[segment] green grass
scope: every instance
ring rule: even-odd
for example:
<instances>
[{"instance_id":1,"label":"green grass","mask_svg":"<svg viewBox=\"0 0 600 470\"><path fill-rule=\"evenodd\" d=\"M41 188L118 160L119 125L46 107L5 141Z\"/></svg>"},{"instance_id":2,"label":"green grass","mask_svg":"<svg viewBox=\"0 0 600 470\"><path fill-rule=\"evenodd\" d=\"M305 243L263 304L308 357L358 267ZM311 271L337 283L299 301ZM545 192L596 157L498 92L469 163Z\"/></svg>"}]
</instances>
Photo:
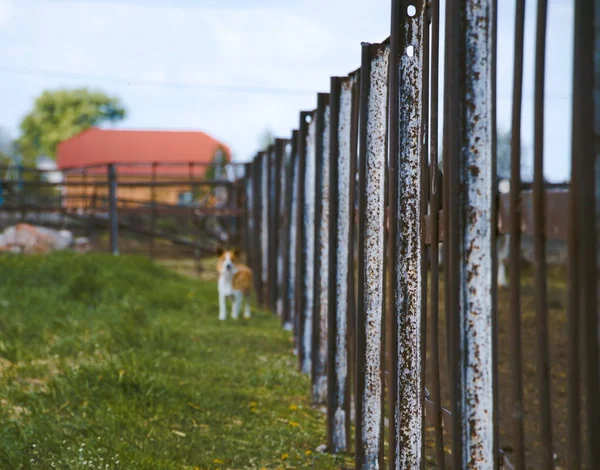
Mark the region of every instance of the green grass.
<instances>
[{"instance_id":1,"label":"green grass","mask_svg":"<svg viewBox=\"0 0 600 470\"><path fill-rule=\"evenodd\" d=\"M65 253L44 257L1 256L0 261L0 469L182 469L303 468L330 469L348 467L348 458L315 453L316 446L325 443L325 417L309 405L309 380L297 373L289 334L280 329L278 320L266 313L254 310L253 320L219 323L215 283L187 278L144 259L98 255L80 256Z\"/></svg>"}]
</instances>

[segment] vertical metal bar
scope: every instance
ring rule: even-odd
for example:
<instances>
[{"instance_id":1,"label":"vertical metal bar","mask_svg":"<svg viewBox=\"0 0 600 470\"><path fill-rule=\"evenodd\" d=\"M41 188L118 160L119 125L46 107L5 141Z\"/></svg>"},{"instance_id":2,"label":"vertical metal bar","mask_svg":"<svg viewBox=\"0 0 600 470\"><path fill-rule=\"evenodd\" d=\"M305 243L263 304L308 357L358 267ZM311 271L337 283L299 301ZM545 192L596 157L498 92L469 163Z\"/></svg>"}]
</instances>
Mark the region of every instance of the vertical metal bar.
<instances>
[{"instance_id":1,"label":"vertical metal bar","mask_svg":"<svg viewBox=\"0 0 600 470\"><path fill-rule=\"evenodd\" d=\"M434 405L434 426L436 457L436 463L439 470L445 470L444 440L442 422L440 374L439 331L439 254L438 250L439 240L439 220L441 175L438 169L438 139L439 103L438 99L439 91L439 20L440 13L439 0L434 0L431 5L432 32L431 45L431 83L430 134L431 186L431 246L429 251L431 259L431 330L429 334L430 341L431 367L431 375L432 379L431 392Z\"/></svg>"},{"instance_id":2,"label":"vertical metal bar","mask_svg":"<svg viewBox=\"0 0 600 470\"><path fill-rule=\"evenodd\" d=\"M314 296L315 274L314 270L315 244L315 212L316 196L314 190L316 182L316 147L317 125L317 112L312 113L306 137L306 154L304 183L307 189L304 195L304 217L303 221L304 229L304 241L303 245L304 271L301 278L303 282L303 320L301 341L304 354L302 368L302 372L312 375L313 364L312 359L314 338L313 332Z\"/></svg>"},{"instance_id":3,"label":"vertical metal bar","mask_svg":"<svg viewBox=\"0 0 600 470\"><path fill-rule=\"evenodd\" d=\"M585 455L588 468L595 468L600 460L600 377L598 325L599 315L597 302L598 256L594 221L596 216L594 183L594 167L598 149L595 130L599 103L594 104L594 82L599 77L594 73L597 69L598 52L594 53L600 32L593 29L599 24L595 18L598 13L597 2L575 0L574 31L573 109L572 118L572 171L577 183L570 191L576 191L576 217L579 242L579 288L582 335L581 339L584 362L582 369L584 379L583 384L585 399L583 411L584 421L586 425Z\"/></svg>"},{"instance_id":4,"label":"vertical metal bar","mask_svg":"<svg viewBox=\"0 0 600 470\"><path fill-rule=\"evenodd\" d=\"M271 312L275 313L276 285L276 273L277 269L276 262L277 253L275 243L276 234L275 225L275 219L277 203L275 199L275 152L274 145L271 145L264 154L267 161L267 176L268 180L267 187L268 212L267 217L268 222L267 249L267 288L266 299L267 305Z\"/></svg>"},{"instance_id":5,"label":"vertical metal bar","mask_svg":"<svg viewBox=\"0 0 600 470\"><path fill-rule=\"evenodd\" d=\"M360 136L359 217L358 242L358 296L356 336L357 340L357 353L356 374L357 384L356 407L356 447L355 456L357 469L374 469L383 467L383 418L382 413L383 393L382 366L383 314L384 303L383 292L385 189L386 137L387 129L387 76L389 48L378 44L362 44L361 76Z\"/></svg>"},{"instance_id":6,"label":"vertical metal bar","mask_svg":"<svg viewBox=\"0 0 600 470\"><path fill-rule=\"evenodd\" d=\"M452 422L452 429L448 431L451 436L452 456L452 465L459 469L461 465L461 454L460 427L457 431L458 420L457 416L459 411L456 398L457 389L456 372L453 347L453 325L454 321L451 296L452 292L451 258L450 231L450 188L455 186L451 180L451 173L450 169L451 155L459 148L455 143L458 130L458 121L454 118L451 100L454 96L459 78L451 75L457 71L452 68L454 64L453 47L458 47L456 38L457 12L455 5L447 1L445 7L444 69L443 124L443 176L442 185L443 229L444 236L443 247L444 291L444 309L446 328L446 348L448 371L449 392L451 404L450 409L455 417Z\"/></svg>"},{"instance_id":7,"label":"vertical metal bar","mask_svg":"<svg viewBox=\"0 0 600 470\"><path fill-rule=\"evenodd\" d=\"M459 131L460 152L454 154L451 171L459 170L451 177L460 183L448 209L454 218L452 225L459 230L449 240L457 249L459 256L451 256L452 272L459 277L453 281L454 308L457 308L455 342L460 370L460 416L455 417L459 422L462 445L462 468L476 469L493 468L497 448L494 439L494 416L492 310L491 300L497 287L493 284L494 258L493 231L497 230L493 217L493 200L496 196L496 190L493 186L494 167L493 154L493 109L492 81L494 73L492 57L496 46L493 42L494 5L492 0L472 0L461 13L458 51L462 51L458 65L461 85L454 94Z\"/></svg>"},{"instance_id":8,"label":"vertical metal bar","mask_svg":"<svg viewBox=\"0 0 600 470\"><path fill-rule=\"evenodd\" d=\"M550 365L548 335L548 327L546 248L545 217L544 162L544 89L546 42L547 0L538 0L536 43L535 83L534 98L534 141L533 224L535 294L537 333L537 366L540 420L539 424L540 440L540 459L538 463L539 468L548 470L553 469L552 420L550 380ZM524 457L517 465L525 465ZM512 169L514 178L514 171L520 171L520 168Z\"/></svg>"},{"instance_id":9,"label":"vertical metal bar","mask_svg":"<svg viewBox=\"0 0 600 470\"><path fill-rule=\"evenodd\" d=\"M286 178L286 204L284 212L287 218L285 235L282 242L284 247L283 281L284 285L282 322L284 330L292 330L295 316L295 284L296 262L297 227L298 165L297 150L298 130L293 130L291 141L291 149L288 164L288 170Z\"/></svg>"},{"instance_id":10,"label":"vertical metal bar","mask_svg":"<svg viewBox=\"0 0 600 470\"><path fill-rule=\"evenodd\" d=\"M521 189L521 127L523 72L524 39L525 17L525 0L516 0L513 81L513 98L512 102L510 184L510 266L510 345L509 350L511 377L510 395L511 399L510 415L512 419L512 442L514 449L513 459L515 467L521 470L525 469L524 436L524 415L522 361L521 320L521 287L520 283L521 261L520 253L521 247L521 206L520 201Z\"/></svg>"},{"instance_id":11,"label":"vertical metal bar","mask_svg":"<svg viewBox=\"0 0 600 470\"><path fill-rule=\"evenodd\" d=\"M257 297L258 304L262 303L262 216L261 197L262 193L261 178L262 172L259 154L254 157L252 164L253 168L252 172L253 176L253 215L254 229L252 238L253 240L253 273L254 287Z\"/></svg>"},{"instance_id":12,"label":"vertical metal bar","mask_svg":"<svg viewBox=\"0 0 600 470\"><path fill-rule=\"evenodd\" d=\"M330 138L330 183L331 193L330 197L329 256L329 277L328 294L330 301L328 305L328 415L328 448L335 453L349 451L350 412L348 362L348 322L350 265L349 261L350 243L350 222L353 212L350 193L351 169L351 130L353 87L353 78L331 77Z\"/></svg>"},{"instance_id":13,"label":"vertical metal bar","mask_svg":"<svg viewBox=\"0 0 600 470\"><path fill-rule=\"evenodd\" d=\"M423 70L425 54L423 39L423 31L425 19L425 2L411 2L416 10L413 16L409 16L406 2L394 1L392 9L390 87L390 165L392 181L390 185L390 237L394 239L389 258L392 266L393 310L391 314L391 336L395 342L392 346L391 387L395 392L390 398L390 421L393 425L390 430L390 469L420 468L423 461L422 449L423 433L423 394L424 388L422 370L423 363L422 348L423 334L422 289L423 283L421 266L422 254L421 236L423 135L425 123L423 104Z\"/></svg>"},{"instance_id":14,"label":"vertical metal bar","mask_svg":"<svg viewBox=\"0 0 600 470\"><path fill-rule=\"evenodd\" d=\"M299 369L308 373L304 368L306 359L306 356L310 362L310 351L305 350L303 341L306 322L305 278L307 262L305 250L307 244L305 216L306 200L306 190L307 180L306 176L307 160L307 142L309 122L313 112L300 112L300 118L297 147L298 149L298 165L297 218L296 262L295 289L295 334L298 353L299 365Z\"/></svg>"},{"instance_id":15,"label":"vertical metal bar","mask_svg":"<svg viewBox=\"0 0 600 470\"><path fill-rule=\"evenodd\" d=\"M276 219L277 235L277 267L276 314L283 319L283 296L285 291L283 277L284 254L287 243L285 238L287 222L289 215L286 211L287 204L286 195L287 175L289 168L289 161L286 149L288 143L288 139L276 139L275 145L276 165L276 191L277 213Z\"/></svg>"},{"instance_id":16,"label":"vertical metal bar","mask_svg":"<svg viewBox=\"0 0 600 470\"><path fill-rule=\"evenodd\" d=\"M281 182L280 176L281 165L285 143L284 139L276 139L274 146L271 147L270 154L270 223L270 234L269 245L270 253L269 257L270 281L270 286L269 291L270 295L269 302L272 313L277 314L277 308L279 280L279 250L280 216Z\"/></svg>"},{"instance_id":17,"label":"vertical metal bar","mask_svg":"<svg viewBox=\"0 0 600 470\"><path fill-rule=\"evenodd\" d=\"M319 93L316 117L316 133L315 150L316 154L315 183L314 270L314 303L312 327L313 331L312 335L313 341L312 396L314 404L322 404L326 402L327 390L327 350L328 272L329 250L329 211L330 185L329 181L330 169L329 143L330 117L329 94Z\"/></svg>"},{"instance_id":18,"label":"vertical metal bar","mask_svg":"<svg viewBox=\"0 0 600 470\"><path fill-rule=\"evenodd\" d=\"M581 445L580 394L580 363L579 359L580 329L579 314L580 310L579 287L579 239L578 235L577 212L578 203L577 198L577 187L579 183L579 176L576 167L572 166L572 172L569 190L569 211L568 216L569 224L567 269L568 285L567 318L568 343L567 348L567 408L568 412L567 453L567 460L569 464L569 469L581 469Z\"/></svg>"},{"instance_id":19,"label":"vertical metal bar","mask_svg":"<svg viewBox=\"0 0 600 470\"><path fill-rule=\"evenodd\" d=\"M496 391L493 395L493 404L492 417L494 450L492 463L494 469L499 468L500 462L500 454L496 450L499 445L499 404L498 355L498 261L498 252L496 248L498 241L497 233L498 219L498 199L493 193L492 202L492 229L491 233L492 247L492 284L493 288L491 293L492 311L491 309L492 321L492 388ZM498 75L497 71L498 29L498 0L492 0L491 5L493 18L491 26L491 40L493 44L490 60L492 69L491 86L491 107L492 171L492 187L495 192L498 187L497 162L497 83Z\"/></svg>"},{"instance_id":20,"label":"vertical metal bar","mask_svg":"<svg viewBox=\"0 0 600 470\"><path fill-rule=\"evenodd\" d=\"M151 229L152 235L150 239L150 256L153 258L155 255L155 240L154 233L156 226L157 211L156 198L156 189L157 167L157 163L153 162L151 169Z\"/></svg>"},{"instance_id":21,"label":"vertical metal bar","mask_svg":"<svg viewBox=\"0 0 600 470\"><path fill-rule=\"evenodd\" d=\"M117 174L115 164L108 164L107 168L109 188L108 186L109 200L109 213L110 235L110 248L113 255L119 255L118 236L118 222L117 199Z\"/></svg>"},{"instance_id":22,"label":"vertical metal bar","mask_svg":"<svg viewBox=\"0 0 600 470\"><path fill-rule=\"evenodd\" d=\"M446 29L447 33L446 48L445 150L445 168L444 197L445 233L445 256L448 313L453 425L453 452L454 468L491 468L495 459L494 420L492 313L491 299L496 295L493 280L494 257L492 243L492 222L494 190L493 185L493 96L494 33L495 29L494 1L470 1L464 10L457 1L447 5Z\"/></svg>"},{"instance_id":23,"label":"vertical metal bar","mask_svg":"<svg viewBox=\"0 0 600 470\"><path fill-rule=\"evenodd\" d=\"M429 130L430 82L430 44L431 2L423 2L422 35L421 45L416 46L422 50L422 64L421 83L422 95L421 158L420 212L419 217L422 224L428 211L431 190L429 178L429 142L430 134ZM425 408L424 391L426 379L427 363L427 339L428 329L427 325L428 313L428 280L429 254L433 249L426 244L422 227L419 234L421 257L420 263L421 269L421 304L420 308L421 326L420 350L421 362L421 387L423 391L421 397L421 470L425 470L425 416L426 412Z\"/></svg>"},{"instance_id":24,"label":"vertical metal bar","mask_svg":"<svg viewBox=\"0 0 600 470\"><path fill-rule=\"evenodd\" d=\"M246 261L248 266L252 267L254 262L253 260L254 256L252 252L252 239L254 231L253 208L253 183L252 162L248 162L244 164L244 174L243 178L245 191L244 198L245 203L244 208L244 222L243 226L245 232L243 237L244 241L244 249L246 256Z\"/></svg>"},{"instance_id":25,"label":"vertical metal bar","mask_svg":"<svg viewBox=\"0 0 600 470\"><path fill-rule=\"evenodd\" d=\"M259 157L261 172L261 259L261 275L262 282L261 303L264 307L268 306L268 298L269 280L268 276L269 270L269 185L269 161L268 152L259 152Z\"/></svg>"},{"instance_id":26,"label":"vertical metal bar","mask_svg":"<svg viewBox=\"0 0 600 470\"><path fill-rule=\"evenodd\" d=\"M356 318L357 302L357 280L356 271L358 270L357 259L358 248L357 215L358 157L359 123L360 105L360 82L361 70L359 69L350 75L353 81L352 88L350 131L350 168L349 201L350 212L349 218L348 277L348 314L347 318L348 330L348 379L349 401L353 398L356 403L357 389L357 363L356 330L357 322ZM353 442L349 437L348 446L350 452Z\"/></svg>"}]
</instances>

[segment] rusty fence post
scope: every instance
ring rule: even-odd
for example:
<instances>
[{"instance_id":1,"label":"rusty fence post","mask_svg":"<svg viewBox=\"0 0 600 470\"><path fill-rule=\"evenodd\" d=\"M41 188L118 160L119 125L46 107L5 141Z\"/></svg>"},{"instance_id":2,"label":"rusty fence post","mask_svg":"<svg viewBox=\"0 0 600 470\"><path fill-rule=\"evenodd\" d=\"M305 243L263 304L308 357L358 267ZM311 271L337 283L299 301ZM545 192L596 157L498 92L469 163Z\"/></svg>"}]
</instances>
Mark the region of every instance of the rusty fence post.
<instances>
[{"instance_id":1,"label":"rusty fence post","mask_svg":"<svg viewBox=\"0 0 600 470\"><path fill-rule=\"evenodd\" d=\"M268 265L267 280L268 284L267 295L267 304L270 311L275 314L277 293L277 259L278 255L277 246L277 210L279 206L279 202L277 198L277 165L276 160L275 143L268 148L266 155L268 162L268 257Z\"/></svg>"},{"instance_id":2,"label":"rusty fence post","mask_svg":"<svg viewBox=\"0 0 600 470\"><path fill-rule=\"evenodd\" d=\"M252 238L255 231L255 226L253 216L253 193L254 189L253 184L254 180L252 171L253 165L251 161L244 164L244 175L243 179L244 183L245 202L244 209L244 221L243 228L245 233L243 237L244 243L244 248L246 256L246 262L249 267L253 267L255 254L252 251Z\"/></svg>"},{"instance_id":3,"label":"rusty fence post","mask_svg":"<svg viewBox=\"0 0 600 470\"><path fill-rule=\"evenodd\" d=\"M355 80L351 78L331 77L330 111L330 171L329 175L330 205L328 284L328 314L327 404L328 448L333 453L349 451L350 429L349 357L348 341L349 289L350 269L353 265L348 254L352 253L350 241L351 218L353 214L352 199L350 192L352 174L351 169L351 136L354 87Z\"/></svg>"},{"instance_id":4,"label":"rusty fence post","mask_svg":"<svg viewBox=\"0 0 600 470\"><path fill-rule=\"evenodd\" d=\"M288 163L288 170L286 174L285 195L285 205L284 212L286 220L282 242L283 248L283 289L282 324L284 329L292 332L295 319L295 293L296 259L297 229L298 178L298 168L297 147L298 131L294 130L292 134Z\"/></svg>"},{"instance_id":5,"label":"rusty fence post","mask_svg":"<svg viewBox=\"0 0 600 470\"><path fill-rule=\"evenodd\" d=\"M117 173L115 164L109 164L107 167L108 180L109 206L109 216L110 238L110 250L113 255L119 255L118 236L118 220L117 197Z\"/></svg>"},{"instance_id":6,"label":"rusty fence post","mask_svg":"<svg viewBox=\"0 0 600 470\"><path fill-rule=\"evenodd\" d=\"M262 200L261 202L262 190L261 182L262 178L262 165L259 153L254 158L252 163L253 187L252 193L253 199L253 219L254 229L252 234L253 270L254 287L256 294L258 303L262 305L262 289L263 289L262 274Z\"/></svg>"},{"instance_id":7,"label":"rusty fence post","mask_svg":"<svg viewBox=\"0 0 600 470\"><path fill-rule=\"evenodd\" d=\"M312 387L312 398L314 404L325 404L327 395L327 339L328 279L329 243L329 229L330 217L329 210L330 184L329 180L330 172L329 140L330 120L329 94L319 93L317 106L315 152L316 156L315 181L314 270L314 303L312 329L313 354Z\"/></svg>"},{"instance_id":8,"label":"rusty fence post","mask_svg":"<svg viewBox=\"0 0 600 470\"><path fill-rule=\"evenodd\" d=\"M575 208L573 233L579 252L578 257L572 262L578 273L573 294L579 297L579 308L569 313L580 318L581 345L575 345L584 359L580 370L583 377L582 391L585 398L583 404L580 396L569 397L580 403L586 434L583 464L590 468L596 467L600 459L600 399L599 331L598 290L598 240L596 236L596 224L592 222L597 216L595 185L600 182L595 181L599 142L598 127L600 102L594 103L593 97L598 98L598 77L600 53L596 48L600 45L600 33L597 29L600 23L598 2L576 0L574 18L574 44L572 126L572 181L571 190ZM569 380L578 380L577 375ZM578 254L569 252L570 257Z\"/></svg>"},{"instance_id":9,"label":"rusty fence post","mask_svg":"<svg viewBox=\"0 0 600 470\"><path fill-rule=\"evenodd\" d=\"M447 46L452 52L449 60L445 85L449 90L448 115L455 118L447 123L449 159L449 206L444 205L444 212L448 212L449 229L443 243L449 246L449 267L448 290L450 310L447 314L452 318L451 333L453 380L453 452L454 468L493 469L497 458L494 425L493 359L494 355L492 301L495 297L494 273L496 268L493 207L496 190L494 186L494 102L492 90L494 68L495 45L493 40L496 19L494 0L470 0L464 9L458 3L448 5L447 28L449 39Z\"/></svg>"},{"instance_id":10,"label":"rusty fence post","mask_svg":"<svg viewBox=\"0 0 600 470\"><path fill-rule=\"evenodd\" d=\"M392 9L391 48L389 84L390 88L390 143L390 250L392 302L392 310L389 314L391 335L390 354L390 469L420 468L424 458L422 454L424 389L423 378L424 357L422 353L424 341L422 302L424 302L422 287L424 281L421 268L424 255L421 242L421 224L424 136L426 123L424 104L423 69L426 52L423 42L423 32L426 12L425 3L421 1L412 2L416 8L414 14L410 17L402 1L395 0Z\"/></svg>"},{"instance_id":11,"label":"rusty fence post","mask_svg":"<svg viewBox=\"0 0 600 470\"><path fill-rule=\"evenodd\" d=\"M306 352L304 348L303 338L304 326L306 322L305 317L305 267L307 263L305 255L306 238L305 227L306 168L307 154L307 141L309 122L312 117L312 112L302 111L300 115L299 127L297 144L298 158L297 215L296 214L297 226L296 256L295 293L295 311L294 334L299 363L299 368L302 372L307 354L310 361L310 351Z\"/></svg>"},{"instance_id":12,"label":"rusty fence post","mask_svg":"<svg viewBox=\"0 0 600 470\"><path fill-rule=\"evenodd\" d=\"M283 305L282 298L283 286L282 288L283 258L282 248L285 241L283 240L284 214L285 200L284 196L285 180L285 170L286 148L287 140L279 138L275 140L275 146L274 153L275 159L274 163L275 167L275 185L274 194L275 210L274 230L273 234L274 238L273 242L275 255L274 265L275 273L274 278L273 308L277 316L281 317Z\"/></svg>"},{"instance_id":13,"label":"rusty fence post","mask_svg":"<svg viewBox=\"0 0 600 470\"><path fill-rule=\"evenodd\" d=\"M304 237L302 245L303 266L304 270L301 275L303 286L301 290L303 311L300 328L303 355L302 372L312 375L313 327L314 296L315 274L314 270L315 246L315 209L316 199L314 189L316 182L316 155L317 113L313 112L310 116L305 141L305 147L304 184L306 188L304 194L303 233Z\"/></svg>"},{"instance_id":14,"label":"rusty fence post","mask_svg":"<svg viewBox=\"0 0 600 470\"><path fill-rule=\"evenodd\" d=\"M260 247L261 259L261 271L259 274L261 278L261 284L260 301L263 306L267 306L268 296L269 252L269 163L268 152L260 151L259 155L261 178L260 186L261 196L261 214L260 233L261 243Z\"/></svg>"},{"instance_id":15,"label":"rusty fence post","mask_svg":"<svg viewBox=\"0 0 600 470\"><path fill-rule=\"evenodd\" d=\"M356 445L355 454L356 468L360 470L383 468L383 351L384 257L385 183L387 116L387 76L389 49L387 45L364 43L362 47L361 74L359 166L358 261L358 293L356 317Z\"/></svg>"}]
</instances>

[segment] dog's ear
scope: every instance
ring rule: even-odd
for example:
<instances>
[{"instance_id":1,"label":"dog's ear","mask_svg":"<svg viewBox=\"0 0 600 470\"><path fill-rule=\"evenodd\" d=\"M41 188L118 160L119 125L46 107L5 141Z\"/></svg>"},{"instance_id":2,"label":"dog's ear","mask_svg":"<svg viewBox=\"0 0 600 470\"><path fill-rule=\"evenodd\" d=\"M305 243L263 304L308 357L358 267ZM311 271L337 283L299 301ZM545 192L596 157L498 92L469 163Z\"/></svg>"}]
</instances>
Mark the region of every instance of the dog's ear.
<instances>
[{"instance_id":1,"label":"dog's ear","mask_svg":"<svg viewBox=\"0 0 600 470\"><path fill-rule=\"evenodd\" d=\"M218 257L222 256L224 252L224 249L220 246L218 247L217 248L216 253Z\"/></svg>"},{"instance_id":2,"label":"dog's ear","mask_svg":"<svg viewBox=\"0 0 600 470\"><path fill-rule=\"evenodd\" d=\"M239 258L241 253L240 254L240 249L236 248L232 250L233 255L237 258Z\"/></svg>"}]
</instances>

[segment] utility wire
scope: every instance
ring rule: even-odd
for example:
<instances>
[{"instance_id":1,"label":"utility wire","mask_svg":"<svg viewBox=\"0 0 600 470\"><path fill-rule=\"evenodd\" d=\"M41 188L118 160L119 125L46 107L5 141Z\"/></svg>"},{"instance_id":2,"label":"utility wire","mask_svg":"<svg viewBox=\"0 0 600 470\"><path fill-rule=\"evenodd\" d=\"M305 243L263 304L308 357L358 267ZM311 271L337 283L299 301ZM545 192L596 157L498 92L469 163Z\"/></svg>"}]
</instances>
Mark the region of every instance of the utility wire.
<instances>
[{"instance_id":1,"label":"utility wire","mask_svg":"<svg viewBox=\"0 0 600 470\"><path fill-rule=\"evenodd\" d=\"M314 95L316 90L270 87L228 85L209 83L178 82L144 79L133 79L121 77L92 75L29 68L0 66L0 72L21 75L49 78L80 80L91 80L108 82L110 83L135 87L147 87L208 90L212 91L257 94L288 95Z\"/></svg>"}]
</instances>

